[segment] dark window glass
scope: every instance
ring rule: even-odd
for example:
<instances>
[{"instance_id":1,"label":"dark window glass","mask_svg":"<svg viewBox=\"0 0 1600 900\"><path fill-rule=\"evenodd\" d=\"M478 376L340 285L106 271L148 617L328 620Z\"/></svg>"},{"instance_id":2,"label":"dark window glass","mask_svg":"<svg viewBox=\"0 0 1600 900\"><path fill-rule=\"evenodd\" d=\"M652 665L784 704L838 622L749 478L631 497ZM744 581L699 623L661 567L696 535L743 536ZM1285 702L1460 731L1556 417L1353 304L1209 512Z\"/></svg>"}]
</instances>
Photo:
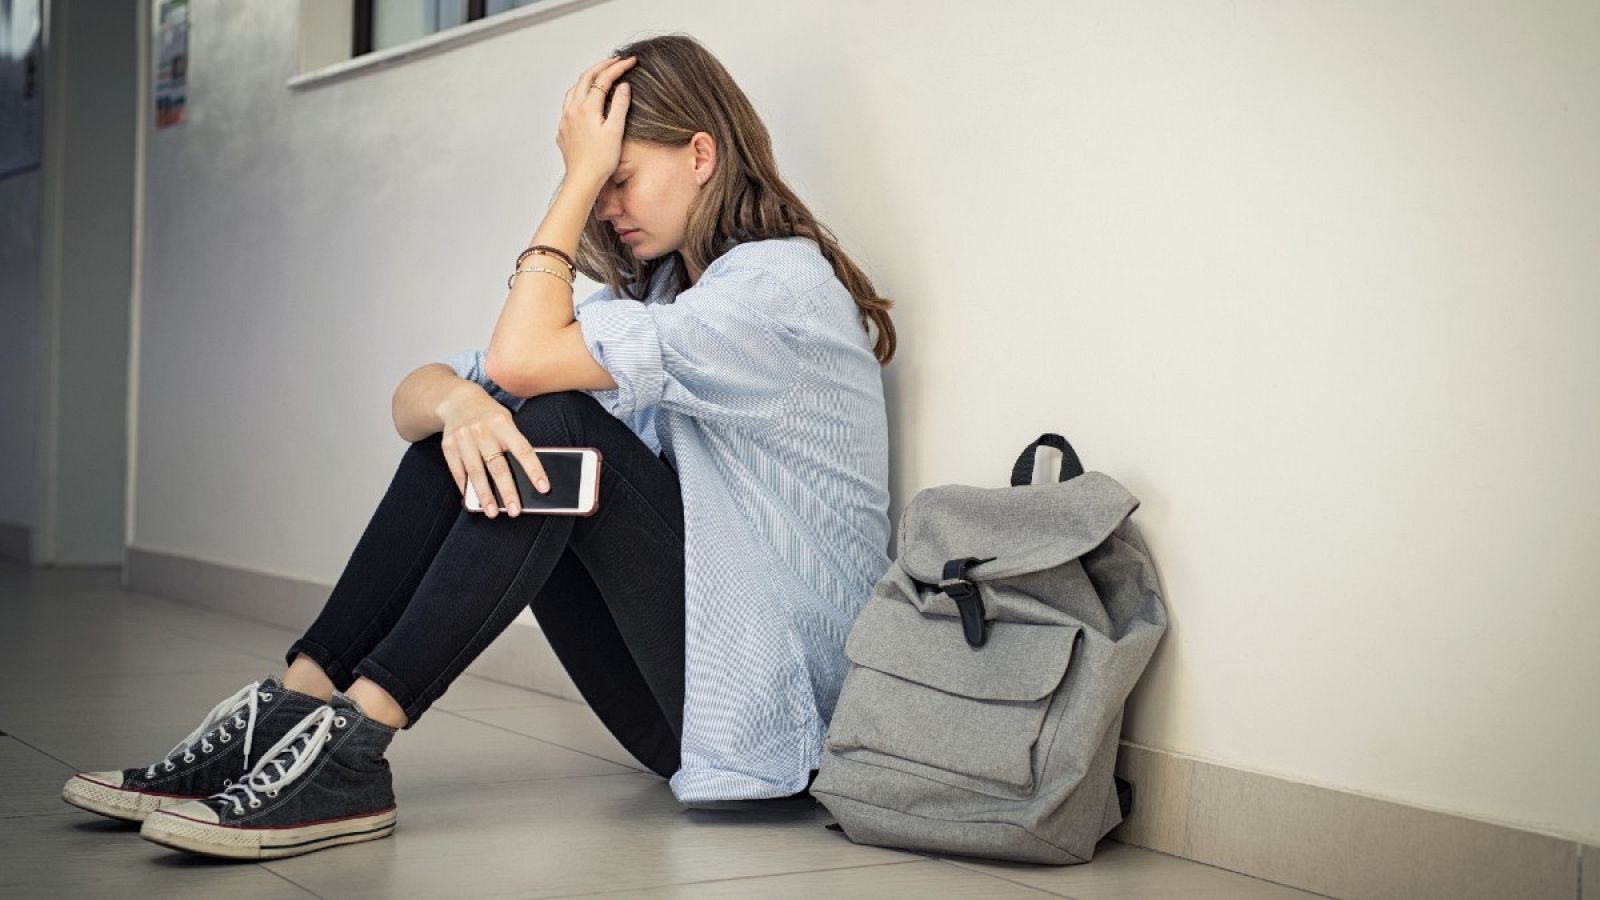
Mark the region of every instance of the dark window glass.
<instances>
[{"instance_id":1,"label":"dark window glass","mask_svg":"<svg viewBox=\"0 0 1600 900\"><path fill-rule=\"evenodd\" d=\"M354 26L353 32L354 40L353 55L357 56L411 42L431 34L497 14L533 4L541 0L353 0Z\"/></svg>"}]
</instances>

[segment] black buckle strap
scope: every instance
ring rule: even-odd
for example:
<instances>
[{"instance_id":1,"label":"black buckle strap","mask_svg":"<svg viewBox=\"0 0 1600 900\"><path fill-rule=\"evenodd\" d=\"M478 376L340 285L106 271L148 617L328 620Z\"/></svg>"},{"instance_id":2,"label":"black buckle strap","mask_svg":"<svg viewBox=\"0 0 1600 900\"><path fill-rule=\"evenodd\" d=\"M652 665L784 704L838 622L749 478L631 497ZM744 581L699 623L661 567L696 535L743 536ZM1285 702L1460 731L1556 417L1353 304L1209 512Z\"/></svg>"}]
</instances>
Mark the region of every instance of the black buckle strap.
<instances>
[{"instance_id":1,"label":"black buckle strap","mask_svg":"<svg viewBox=\"0 0 1600 900\"><path fill-rule=\"evenodd\" d=\"M965 577L967 570L974 566L991 561L994 557L982 559L969 557L947 561L944 567L941 580L937 587L955 602L959 610L965 637L971 647L980 647L986 642L987 634L984 604L976 583Z\"/></svg>"}]
</instances>

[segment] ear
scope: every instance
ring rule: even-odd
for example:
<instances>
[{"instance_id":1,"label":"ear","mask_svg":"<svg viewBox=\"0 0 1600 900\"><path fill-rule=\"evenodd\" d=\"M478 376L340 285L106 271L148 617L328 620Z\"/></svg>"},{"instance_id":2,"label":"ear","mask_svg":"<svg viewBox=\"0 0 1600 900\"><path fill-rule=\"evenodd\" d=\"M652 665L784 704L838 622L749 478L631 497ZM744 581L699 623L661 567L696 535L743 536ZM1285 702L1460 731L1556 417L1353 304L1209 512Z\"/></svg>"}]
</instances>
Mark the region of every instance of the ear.
<instances>
[{"instance_id":1,"label":"ear","mask_svg":"<svg viewBox=\"0 0 1600 900\"><path fill-rule=\"evenodd\" d=\"M714 138L709 133L701 131L696 133L691 139L690 143L693 150L692 161L694 173L697 183L703 186L711 177L715 170L717 159L717 150Z\"/></svg>"}]
</instances>

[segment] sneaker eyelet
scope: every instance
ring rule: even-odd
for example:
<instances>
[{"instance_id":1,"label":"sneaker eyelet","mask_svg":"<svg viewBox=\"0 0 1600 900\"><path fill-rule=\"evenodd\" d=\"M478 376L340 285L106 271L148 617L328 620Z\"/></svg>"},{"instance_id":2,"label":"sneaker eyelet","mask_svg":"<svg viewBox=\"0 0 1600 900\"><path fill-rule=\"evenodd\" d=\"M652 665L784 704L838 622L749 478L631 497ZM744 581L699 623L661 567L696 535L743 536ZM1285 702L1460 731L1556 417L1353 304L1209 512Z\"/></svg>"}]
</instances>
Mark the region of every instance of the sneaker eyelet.
<instances>
[{"instance_id":1,"label":"sneaker eyelet","mask_svg":"<svg viewBox=\"0 0 1600 900\"><path fill-rule=\"evenodd\" d=\"M268 692L260 692L260 698L264 701L271 701L273 697L273 694Z\"/></svg>"},{"instance_id":2,"label":"sneaker eyelet","mask_svg":"<svg viewBox=\"0 0 1600 900\"><path fill-rule=\"evenodd\" d=\"M232 784L232 780L229 778L224 778L224 788Z\"/></svg>"},{"instance_id":3,"label":"sneaker eyelet","mask_svg":"<svg viewBox=\"0 0 1600 900\"><path fill-rule=\"evenodd\" d=\"M269 798L274 798L278 796L278 791L275 787L274 789L269 789L266 793Z\"/></svg>"},{"instance_id":4,"label":"sneaker eyelet","mask_svg":"<svg viewBox=\"0 0 1600 900\"><path fill-rule=\"evenodd\" d=\"M202 747L201 745L202 753L208 754L214 750L214 746L208 742L202 742Z\"/></svg>"},{"instance_id":5,"label":"sneaker eyelet","mask_svg":"<svg viewBox=\"0 0 1600 900\"><path fill-rule=\"evenodd\" d=\"M172 771L176 768L176 764L172 763L171 761L167 761L164 765L165 771Z\"/></svg>"},{"instance_id":6,"label":"sneaker eyelet","mask_svg":"<svg viewBox=\"0 0 1600 900\"><path fill-rule=\"evenodd\" d=\"M262 804L259 799L254 799L250 801L249 806L252 808L259 808Z\"/></svg>"},{"instance_id":7,"label":"sneaker eyelet","mask_svg":"<svg viewBox=\"0 0 1600 900\"><path fill-rule=\"evenodd\" d=\"M348 721L342 716L335 716L334 723L336 727L345 727Z\"/></svg>"},{"instance_id":8,"label":"sneaker eyelet","mask_svg":"<svg viewBox=\"0 0 1600 900\"><path fill-rule=\"evenodd\" d=\"M230 743L232 739L230 732L224 731L219 734L219 740L223 743Z\"/></svg>"}]
</instances>

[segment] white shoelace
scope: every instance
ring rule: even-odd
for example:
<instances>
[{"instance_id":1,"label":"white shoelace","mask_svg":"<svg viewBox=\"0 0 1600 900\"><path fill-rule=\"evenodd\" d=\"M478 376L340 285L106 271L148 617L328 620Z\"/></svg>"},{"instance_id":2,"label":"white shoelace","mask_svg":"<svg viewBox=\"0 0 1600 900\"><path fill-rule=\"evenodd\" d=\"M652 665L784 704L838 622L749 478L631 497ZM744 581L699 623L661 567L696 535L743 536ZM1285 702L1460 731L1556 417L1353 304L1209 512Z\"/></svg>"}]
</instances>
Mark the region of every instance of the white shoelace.
<instances>
[{"instance_id":1,"label":"white shoelace","mask_svg":"<svg viewBox=\"0 0 1600 900\"><path fill-rule=\"evenodd\" d=\"M262 756L254 768L243 778L210 797L230 802L236 815L243 813L243 800L253 809L262 805L258 792L274 798L282 788L292 783L310 768L322 746L329 738L329 732L333 726L344 727L348 720L331 706L324 706L309 714L287 732L283 738Z\"/></svg>"},{"instance_id":2,"label":"white shoelace","mask_svg":"<svg viewBox=\"0 0 1600 900\"><path fill-rule=\"evenodd\" d=\"M193 749L198 741L203 753L210 753L215 749L210 740L210 735L224 719L232 718L234 727L242 729L244 734L244 771L250 771L250 753L260 700L271 700L271 694L260 690L261 682L252 682L215 706L197 728L181 741L159 761L146 768L146 778L154 778L158 767L171 771L177 767L173 760L181 751L185 764L195 760ZM218 737L219 742L228 743L233 739L223 724Z\"/></svg>"}]
</instances>

